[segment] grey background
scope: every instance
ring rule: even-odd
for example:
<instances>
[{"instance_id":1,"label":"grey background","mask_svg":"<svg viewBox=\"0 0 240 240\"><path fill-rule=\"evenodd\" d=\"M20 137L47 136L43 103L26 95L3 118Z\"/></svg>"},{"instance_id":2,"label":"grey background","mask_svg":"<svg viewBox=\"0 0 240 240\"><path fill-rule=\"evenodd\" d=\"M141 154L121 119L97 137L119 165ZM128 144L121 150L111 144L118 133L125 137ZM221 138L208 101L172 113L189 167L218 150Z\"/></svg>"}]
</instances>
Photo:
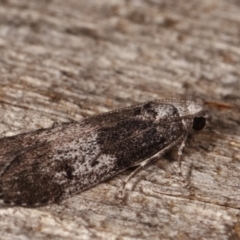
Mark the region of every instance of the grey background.
<instances>
[{"instance_id":1,"label":"grey background","mask_svg":"<svg viewBox=\"0 0 240 240\"><path fill-rule=\"evenodd\" d=\"M177 174L176 149L154 164L141 171L128 185L123 204L115 199L123 179L130 174L131 169L93 188L64 201L61 204L32 209L19 207L0 207L0 239L240 239L240 233L240 92L240 3L236 0L176 1L172 0L137 0L133 1L113 0L69 1L59 0L44 1L32 0L6 0L0 2L0 133L2 137L50 126L55 122L65 122L73 120L80 120L85 117L149 100L163 98L190 99L207 103L213 119L202 132L190 135L183 153L182 164L184 176L192 186L191 190L187 189Z\"/></svg>"}]
</instances>

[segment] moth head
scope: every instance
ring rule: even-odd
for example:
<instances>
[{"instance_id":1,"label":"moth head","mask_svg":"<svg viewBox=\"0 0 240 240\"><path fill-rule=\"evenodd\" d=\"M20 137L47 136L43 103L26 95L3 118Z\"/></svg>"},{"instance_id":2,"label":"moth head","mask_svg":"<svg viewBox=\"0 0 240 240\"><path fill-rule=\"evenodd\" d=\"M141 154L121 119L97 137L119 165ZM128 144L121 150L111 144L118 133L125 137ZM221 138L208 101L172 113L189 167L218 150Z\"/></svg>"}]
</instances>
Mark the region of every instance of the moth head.
<instances>
[{"instance_id":1,"label":"moth head","mask_svg":"<svg viewBox=\"0 0 240 240\"><path fill-rule=\"evenodd\" d=\"M202 107L202 109L200 111L193 115L193 119L192 128L193 129L197 131L198 131L202 130L205 126L207 121L209 121L211 117L210 117L209 113L206 109Z\"/></svg>"},{"instance_id":2,"label":"moth head","mask_svg":"<svg viewBox=\"0 0 240 240\"><path fill-rule=\"evenodd\" d=\"M194 117L193 121L193 125L192 128L197 131L200 131L201 130L205 127L206 123L206 118L204 117Z\"/></svg>"}]
</instances>

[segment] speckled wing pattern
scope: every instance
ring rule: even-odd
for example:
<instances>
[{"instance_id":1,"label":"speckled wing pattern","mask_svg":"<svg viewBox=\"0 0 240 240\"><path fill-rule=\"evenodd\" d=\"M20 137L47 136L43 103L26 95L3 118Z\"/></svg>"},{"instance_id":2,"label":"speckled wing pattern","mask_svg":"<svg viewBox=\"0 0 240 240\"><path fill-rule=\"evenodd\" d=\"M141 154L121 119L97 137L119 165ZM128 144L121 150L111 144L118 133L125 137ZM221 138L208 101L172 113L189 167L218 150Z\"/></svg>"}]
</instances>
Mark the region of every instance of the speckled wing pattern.
<instances>
[{"instance_id":1,"label":"speckled wing pattern","mask_svg":"<svg viewBox=\"0 0 240 240\"><path fill-rule=\"evenodd\" d=\"M132 166L137 165L159 152L165 153L164 149L168 150L171 143L180 143L191 129L201 130L204 126L208 113L201 105L188 101L156 100L98 115L88 118L80 122L76 122L59 124L50 128L38 130L0 139L0 198L6 203L17 205L35 206L55 203L91 187L107 179Z\"/></svg>"}]
</instances>

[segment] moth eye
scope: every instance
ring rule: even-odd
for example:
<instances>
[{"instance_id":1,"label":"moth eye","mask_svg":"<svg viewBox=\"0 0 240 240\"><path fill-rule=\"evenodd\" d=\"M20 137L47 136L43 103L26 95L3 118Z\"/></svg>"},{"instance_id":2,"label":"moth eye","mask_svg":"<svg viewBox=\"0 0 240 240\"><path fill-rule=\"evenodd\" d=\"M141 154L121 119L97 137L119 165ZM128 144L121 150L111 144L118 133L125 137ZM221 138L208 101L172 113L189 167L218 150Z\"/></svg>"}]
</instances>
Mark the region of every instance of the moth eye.
<instances>
[{"instance_id":1,"label":"moth eye","mask_svg":"<svg viewBox=\"0 0 240 240\"><path fill-rule=\"evenodd\" d=\"M206 123L206 119L203 117L195 117L193 121L193 129L199 131L203 129Z\"/></svg>"}]
</instances>

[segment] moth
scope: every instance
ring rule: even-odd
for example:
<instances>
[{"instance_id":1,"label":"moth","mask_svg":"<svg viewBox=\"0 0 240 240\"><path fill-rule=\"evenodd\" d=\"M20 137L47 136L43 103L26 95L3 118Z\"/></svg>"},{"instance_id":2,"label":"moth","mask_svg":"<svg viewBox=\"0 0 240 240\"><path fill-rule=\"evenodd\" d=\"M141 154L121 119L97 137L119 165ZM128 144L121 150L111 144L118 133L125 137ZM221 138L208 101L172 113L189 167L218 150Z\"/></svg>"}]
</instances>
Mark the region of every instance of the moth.
<instances>
[{"instance_id":1,"label":"moth","mask_svg":"<svg viewBox=\"0 0 240 240\"><path fill-rule=\"evenodd\" d=\"M129 180L140 170L148 164L158 159L173 147L179 145L178 154L180 159L185 142L190 131L203 129L209 116L208 112L201 104L192 101L164 100L155 100L146 102L117 110L90 117L82 121L58 124L51 127L0 139L0 198L3 202L15 205L36 206L59 202L64 199L81 192L133 166L138 166L124 182L122 189Z\"/></svg>"}]
</instances>

